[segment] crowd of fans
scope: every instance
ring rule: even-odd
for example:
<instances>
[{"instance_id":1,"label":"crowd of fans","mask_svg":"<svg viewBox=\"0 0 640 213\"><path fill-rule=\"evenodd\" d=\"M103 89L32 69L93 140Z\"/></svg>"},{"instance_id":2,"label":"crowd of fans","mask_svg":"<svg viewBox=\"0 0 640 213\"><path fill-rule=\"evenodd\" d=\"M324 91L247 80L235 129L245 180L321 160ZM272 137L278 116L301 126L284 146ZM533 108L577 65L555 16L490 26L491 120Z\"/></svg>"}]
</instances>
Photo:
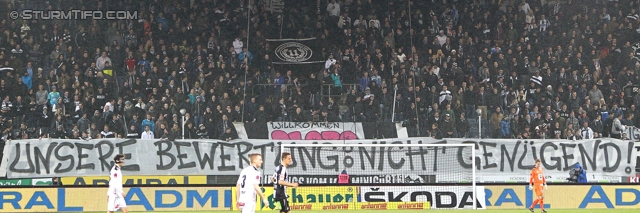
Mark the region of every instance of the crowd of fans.
<instances>
[{"instance_id":1,"label":"crowd of fans","mask_svg":"<svg viewBox=\"0 0 640 213\"><path fill-rule=\"evenodd\" d=\"M308 121L325 122L403 122L411 136L449 137L468 137L471 123L465 118L479 117L490 120L491 138L546 138L585 139L603 137L623 138L624 129L640 126L640 94L630 94L624 89L640 83L639 46L633 46L640 36L639 3L633 0L400 0L208 0L182 1L162 0L140 1L40 1L16 0L14 5L5 0L0 12L4 16L0 21L0 108L3 139L54 138L182 138L198 138L232 139L238 137L232 122ZM323 69L313 70L282 69L273 63L272 48L266 38L305 38L316 37L324 46L315 52L327 60ZM10 11L35 10L66 10L70 8L89 10L118 10L137 11L137 20L26 20L9 18ZM321 87L328 84L343 95L325 96ZM278 12L280 3L284 3L284 12Z\"/></svg>"}]
</instances>

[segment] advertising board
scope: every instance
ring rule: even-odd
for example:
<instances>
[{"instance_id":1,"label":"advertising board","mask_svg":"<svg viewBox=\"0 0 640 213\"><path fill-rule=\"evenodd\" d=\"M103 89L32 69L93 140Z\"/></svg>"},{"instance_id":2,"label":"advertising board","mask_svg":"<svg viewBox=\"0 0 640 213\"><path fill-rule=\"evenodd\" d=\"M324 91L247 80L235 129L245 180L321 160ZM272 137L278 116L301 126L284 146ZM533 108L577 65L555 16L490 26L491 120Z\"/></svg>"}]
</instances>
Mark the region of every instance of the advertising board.
<instances>
[{"instance_id":1,"label":"advertising board","mask_svg":"<svg viewBox=\"0 0 640 213\"><path fill-rule=\"evenodd\" d=\"M431 186L365 187L344 186L340 187L310 187L288 188L292 210L305 210L376 209L380 210L413 209L471 208L470 186ZM125 189L128 209L135 212L160 211L192 211L235 210L235 188L225 187L134 187ZM85 187L87 188L0 188L0 212L95 212L106 211L106 188ZM549 190L545 192L545 209L640 209L640 186L630 185L549 185ZM526 209L531 205L535 196L526 185L494 185L490 186L477 186L476 206L480 209ZM256 210L279 210L273 199L273 187L266 187L264 191L270 206L256 206Z\"/></svg>"},{"instance_id":2,"label":"advertising board","mask_svg":"<svg viewBox=\"0 0 640 213\"><path fill-rule=\"evenodd\" d=\"M0 212L105 212L107 207L106 188L8 188L0 189ZM218 210L229 210L231 207L231 193L230 188L218 187L185 187L181 188L155 187L147 187L143 188L133 187L131 188L125 188L126 195L125 200L130 211L136 212L159 211L187 211Z\"/></svg>"},{"instance_id":3,"label":"advertising board","mask_svg":"<svg viewBox=\"0 0 640 213\"><path fill-rule=\"evenodd\" d=\"M473 190L472 186L368 186L364 187L360 187L360 202L384 203L389 202L426 202L430 203L432 209L472 209L475 202L477 209L485 209L484 186L476 186L476 201L473 203Z\"/></svg>"},{"instance_id":4,"label":"advertising board","mask_svg":"<svg viewBox=\"0 0 640 213\"><path fill-rule=\"evenodd\" d=\"M640 208L640 186L621 185L550 185L544 195L545 209L623 209L627 208L634 209ZM486 203L487 209L524 209L529 207L532 203L535 196L531 190L526 185L510 186L485 186Z\"/></svg>"},{"instance_id":5,"label":"advertising board","mask_svg":"<svg viewBox=\"0 0 640 213\"><path fill-rule=\"evenodd\" d=\"M207 184L207 176L123 176L123 185L179 185L202 184ZM91 185L108 185L109 181L109 176L85 176L83 177L62 177L61 180L64 185L72 185L76 186Z\"/></svg>"},{"instance_id":6,"label":"advertising board","mask_svg":"<svg viewBox=\"0 0 640 213\"><path fill-rule=\"evenodd\" d=\"M334 186L332 187L309 187L287 188L287 193L289 196L290 205L292 210L312 210L335 209L351 209L356 207L356 202L358 202L358 187L348 186ZM256 210L265 209L277 209L276 205L273 199L274 190L273 187L264 187L263 191L269 202L269 206L264 206L264 204L256 205ZM236 189L234 186L231 191L232 199L232 203L236 204ZM233 210L237 210L234 204L233 206L232 204Z\"/></svg>"},{"instance_id":7,"label":"advertising board","mask_svg":"<svg viewBox=\"0 0 640 213\"><path fill-rule=\"evenodd\" d=\"M36 178L34 179L1 179L0 182L0 186L44 186L51 185L52 183L52 179L50 178Z\"/></svg>"}]
</instances>

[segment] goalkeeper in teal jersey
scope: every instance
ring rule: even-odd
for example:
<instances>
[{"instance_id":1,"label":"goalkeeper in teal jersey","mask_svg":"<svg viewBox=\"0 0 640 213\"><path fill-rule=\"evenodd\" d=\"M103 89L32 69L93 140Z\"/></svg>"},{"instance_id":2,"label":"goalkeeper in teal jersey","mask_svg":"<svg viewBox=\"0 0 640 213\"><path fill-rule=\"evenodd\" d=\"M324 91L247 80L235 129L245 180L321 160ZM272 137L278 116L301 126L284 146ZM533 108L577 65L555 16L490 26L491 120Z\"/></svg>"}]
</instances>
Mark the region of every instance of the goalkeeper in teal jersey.
<instances>
[{"instance_id":1,"label":"goalkeeper in teal jersey","mask_svg":"<svg viewBox=\"0 0 640 213\"><path fill-rule=\"evenodd\" d=\"M286 181L288 176L286 168L291 164L292 160L290 153L282 153L282 164L277 167L271 179L274 184L274 202L279 203L281 208L280 213L286 213L290 212L290 209L288 200L288 196L286 194L286 187L297 187L299 183L290 183Z\"/></svg>"}]
</instances>

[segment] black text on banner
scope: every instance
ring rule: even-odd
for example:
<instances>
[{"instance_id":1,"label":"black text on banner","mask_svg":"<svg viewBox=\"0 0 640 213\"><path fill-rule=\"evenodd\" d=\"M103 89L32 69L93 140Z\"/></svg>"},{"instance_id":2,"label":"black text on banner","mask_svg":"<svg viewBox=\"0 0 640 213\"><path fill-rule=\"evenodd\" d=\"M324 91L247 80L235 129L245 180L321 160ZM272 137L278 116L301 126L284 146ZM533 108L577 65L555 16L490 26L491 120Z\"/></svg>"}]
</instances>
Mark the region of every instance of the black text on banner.
<instances>
[{"instance_id":1,"label":"black text on banner","mask_svg":"<svg viewBox=\"0 0 640 213\"><path fill-rule=\"evenodd\" d=\"M263 166L265 174L271 174L279 163L280 143L312 144L317 143L338 143L334 141L307 141L303 140L285 141L257 140L218 141L212 140L192 141L136 140L35 140L11 140L5 145L8 178L25 178L83 176L107 176L113 164L112 157L121 153L126 155L126 166L122 169L129 175L238 175L241 169L249 165L248 153L261 153L265 162ZM628 176L634 169L636 151L633 143L615 140L558 141L470 140L457 140L439 141L429 138L419 138L408 140L358 140L337 142L351 144L423 144L442 143L450 144L471 143L476 144L476 165L477 175L526 175L533 166L533 159L542 158L545 174L557 176L567 176L567 171L577 163L581 164L590 175L609 176ZM337 175L344 169L349 175L365 177L375 175L399 175L404 178L415 179L421 175L436 176L428 181L442 182L448 174L470 170L471 166L471 159L467 148L455 147L394 147L386 146L373 148L339 147L341 148L308 146L306 147L289 147L284 150L292 153L293 163L290 167L293 175L303 175L306 171L329 176ZM370 180L359 179L366 183Z\"/></svg>"}]
</instances>

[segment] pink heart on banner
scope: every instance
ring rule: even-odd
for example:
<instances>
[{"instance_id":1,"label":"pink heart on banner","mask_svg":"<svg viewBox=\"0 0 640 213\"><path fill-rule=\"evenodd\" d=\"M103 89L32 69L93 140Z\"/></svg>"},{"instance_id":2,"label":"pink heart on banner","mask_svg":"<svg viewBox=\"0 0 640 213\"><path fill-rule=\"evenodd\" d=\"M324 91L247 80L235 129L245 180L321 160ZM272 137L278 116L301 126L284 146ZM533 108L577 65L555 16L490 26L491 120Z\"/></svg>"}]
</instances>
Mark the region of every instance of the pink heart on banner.
<instances>
[{"instance_id":1,"label":"pink heart on banner","mask_svg":"<svg viewBox=\"0 0 640 213\"><path fill-rule=\"evenodd\" d=\"M327 140L339 140L341 134L335 131L324 131L320 134L322 135L322 139Z\"/></svg>"},{"instance_id":2,"label":"pink heart on banner","mask_svg":"<svg viewBox=\"0 0 640 213\"><path fill-rule=\"evenodd\" d=\"M340 133L336 131L327 131L319 132L314 130L309 132L304 136L305 140L350 140L357 139L357 137L353 132L349 131L347 131Z\"/></svg>"},{"instance_id":3,"label":"pink heart on banner","mask_svg":"<svg viewBox=\"0 0 640 213\"><path fill-rule=\"evenodd\" d=\"M347 131L340 133L336 131L327 131L319 132L314 130L309 132L304 136L304 140L353 140L358 139L357 135L351 131ZM282 130L274 130L271 134L271 138L277 140L300 140L303 138L301 132L295 131L288 133Z\"/></svg>"},{"instance_id":4,"label":"pink heart on banner","mask_svg":"<svg viewBox=\"0 0 640 213\"><path fill-rule=\"evenodd\" d=\"M354 140L358 139L357 135L351 131L344 131L340 136L339 140Z\"/></svg>"},{"instance_id":5,"label":"pink heart on banner","mask_svg":"<svg viewBox=\"0 0 640 213\"><path fill-rule=\"evenodd\" d=\"M327 139L323 139L323 135L322 135L317 131L311 131L307 133L304 138L306 139L304 140L325 140Z\"/></svg>"},{"instance_id":6,"label":"pink heart on banner","mask_svg":"<svg viewBox=\"0 0 640 213\"><path fill-rule=\"evenodd\" d=\"M271 134L271 138L277 140L300 140L302 139L301 134L299 131L295 131L290 133L287 133L281 130L274 130Z\"/></svg>"}]
</instances>

